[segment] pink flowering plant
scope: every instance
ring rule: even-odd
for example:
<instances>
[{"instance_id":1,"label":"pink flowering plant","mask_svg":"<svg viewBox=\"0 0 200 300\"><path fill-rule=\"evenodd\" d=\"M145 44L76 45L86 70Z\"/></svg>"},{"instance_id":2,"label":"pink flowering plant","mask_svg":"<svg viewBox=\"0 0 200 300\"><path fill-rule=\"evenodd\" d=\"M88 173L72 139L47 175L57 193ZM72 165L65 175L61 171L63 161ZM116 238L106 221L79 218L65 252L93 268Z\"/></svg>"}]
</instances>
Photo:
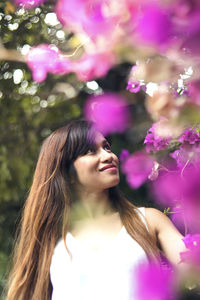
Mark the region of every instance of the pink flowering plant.
<instances>
[{"instance_id":1,"label":"pink flowering plant","mask_svg":"<svg viewBox=\"0 0 200 300\"><path fill-rule=\"evenodd\" d=\"M16 4L20 7L22 7L26 9L31 9L40 5L44 2L46 1L44 0L14 0Z\"/></svg>"},{"instance_id":2,"label":"pink flowering plant","mask_svg":"<svg viewBox=\"0 0 200 300\"><path fill-rule=\"evenodd\" d=\"M129 156L123 161L122 168L123 173L126 174L126 178L128 183L131 187L135 189L139 187L145 182L149 179L148 178L152 172L154 164L154 160L144 152L140 151L133 154ZM123 154L122 152L121 157Z\"/></svg>"},{"instance_id":3,"label":"pink flowering plant","mask_svg":"<svg viewBox=\"0 0 200 300\"><path fill-rule=\"evenodd\" d=\"M144 263L139 266L137 272L136 297L136 299L141 300L177 300L177 284L175 275L170 268L165 267L161 265L156 264L154 261L150 263Z\"/></svg>"},{"instance_id":4,"label":"pink flowering plant","mask_svg":"<svg viewBox=\"0 0 200 300\"><path fill-rule=\"evenodd\" d=\"M146 147L146 153L155 152L155 153L161 150L167 149L169 147L169 143L171 139L170 137L166 138L167 137L163 137L156 133L156 131L157 123L154 123L152 127L149 129L145 138L144 143Z\"/></svg>"},{"instance_id":5,"label":"pink flowering plant","mask_svg":"<svg viewBox=\"0 0 200 300\"><path fill-rule=\"evenodd\" d=\"M183 239L183 241L187 249L187 251L183 252L180 253L181 261L187 263L191 263L194 265L199 267L200 269L200 234L192 234L194 235L188 234Z\"/></svg>"},{"instance_id":6,"label":"pink flowering plant","mask_svg":"<svg viewBox=\"0 0 200 300\"><path fill-rule=\"evenodd\" d=\"M52 45L42 44L42 45L34 47L30 50L27 56L26 60L27 64L32 71L34 81L40 82L44 81L46 78L48 73L59 74L65 74L70 72L71 70L71 65L70 61L66 58L63 57L58 48Z\"/></svg>"},{"instance_id":7,"label":"pink flowering plant","mask_svg":"<svg viewBox=\"0 0 200 300\"><path fill-rule=\"evenodd\" d=\"M114 93L106 93L101 95L93 96L87 100L84 110L86 119L94 122L96 127L102 134L107 135L111 133L117 132L119 133L124 131L128 128L130 120L130 115L127 101L123 97L118 95Z\"/></svg>"}]
</instances>

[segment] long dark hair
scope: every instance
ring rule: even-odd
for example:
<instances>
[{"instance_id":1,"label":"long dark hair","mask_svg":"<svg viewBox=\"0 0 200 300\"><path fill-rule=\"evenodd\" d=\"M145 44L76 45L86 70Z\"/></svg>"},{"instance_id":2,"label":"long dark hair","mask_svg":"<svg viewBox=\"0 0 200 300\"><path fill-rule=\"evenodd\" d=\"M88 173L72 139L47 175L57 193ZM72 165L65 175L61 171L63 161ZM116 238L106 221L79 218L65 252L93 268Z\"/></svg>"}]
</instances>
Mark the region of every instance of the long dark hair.
<instances>
[{"instance_id":1,"label":"long dark hair","mask_svg":"<svg viewBox=\"0 0 200 300\"><path fill-rule=\"evenodd\" d=\"M54 131L44 142L41 149L35 172L31 189L28 197L25 203L19 234L16 242L13 259L13 267L10 274L8 282L8 291L7 300L47 300L51 299L52 288L50 280L50 266L53 252L58 239L62 236L64 240L69 229L70 209L73 202L73 198L72 180L76 179L76 173L73 167L73 163L79 155L84 155L93 146L94 137L95 133L92 124L82 120L72 122L66 126ZM141 219L136 211L136 207L123 197L116 187L109 189L110 200L113 206L119 212L122 222L131 236L140 244L149 257L154 257L159 253L153 236L149 233Z\"/></svg>"}]
</instances>

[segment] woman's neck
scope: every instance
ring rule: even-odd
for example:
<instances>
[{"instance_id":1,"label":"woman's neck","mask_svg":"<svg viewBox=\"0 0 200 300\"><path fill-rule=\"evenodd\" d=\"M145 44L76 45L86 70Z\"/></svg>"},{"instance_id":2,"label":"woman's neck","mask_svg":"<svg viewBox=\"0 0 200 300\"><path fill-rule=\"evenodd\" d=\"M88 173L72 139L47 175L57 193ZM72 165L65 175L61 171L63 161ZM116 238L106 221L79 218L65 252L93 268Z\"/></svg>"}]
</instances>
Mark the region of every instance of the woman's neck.
<instances>
[{"instance_id":1,"label":"woman's neck","mask_svg":"<svg viewBox=\"0 0 200 300\"><path fill-rule=\"evenodd\" d=\"M108 216L116 212L113 208L110 202L109 196L109 192L110 191L107 190L100 192L89 192L85 191L80 194L79 192L79 200L75 202L72 206L71 211L71 216L72 222L83 220L94 220L99 219L105 216Z\"/></svg>"}]
</instances>

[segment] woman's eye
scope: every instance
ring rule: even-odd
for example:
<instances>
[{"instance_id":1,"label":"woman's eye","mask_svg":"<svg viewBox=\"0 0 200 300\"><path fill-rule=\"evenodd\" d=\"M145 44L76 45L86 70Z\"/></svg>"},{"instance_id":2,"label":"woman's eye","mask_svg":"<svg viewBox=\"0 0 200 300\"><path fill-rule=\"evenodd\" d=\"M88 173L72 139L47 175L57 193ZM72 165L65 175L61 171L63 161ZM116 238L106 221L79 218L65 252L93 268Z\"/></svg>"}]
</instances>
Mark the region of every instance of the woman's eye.
<instances>
[{"instance_id":1,"label":"woman's eye","mask_svg":"<svg viewBox=\"0 0 200 300\"><path fill-rule=\"evenodd\" d=\"M111 151L111 146L108 144L107 143L104 147L104 149Z\"/></svg>"}]
</instances>

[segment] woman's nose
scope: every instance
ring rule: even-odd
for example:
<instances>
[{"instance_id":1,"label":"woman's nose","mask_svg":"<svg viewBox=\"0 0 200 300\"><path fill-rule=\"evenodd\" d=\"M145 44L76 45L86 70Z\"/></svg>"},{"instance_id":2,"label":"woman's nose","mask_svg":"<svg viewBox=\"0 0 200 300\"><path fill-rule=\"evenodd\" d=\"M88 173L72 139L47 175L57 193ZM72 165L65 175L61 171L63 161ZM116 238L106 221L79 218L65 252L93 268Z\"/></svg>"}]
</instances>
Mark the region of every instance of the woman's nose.
<instances>
[{"instance_id":1,"label":"woman's nose","mask_svg":"<svg viewBox=\"0 0 200 300\"><path fill-rule=\"evenodd\" d=\"M101 161L104 162L112 162L113 158L112 153L111 152L107 152L107 151L103 149L103 151L102 149L100 156L101 154Z\"/></svg>"}]
</instances>

